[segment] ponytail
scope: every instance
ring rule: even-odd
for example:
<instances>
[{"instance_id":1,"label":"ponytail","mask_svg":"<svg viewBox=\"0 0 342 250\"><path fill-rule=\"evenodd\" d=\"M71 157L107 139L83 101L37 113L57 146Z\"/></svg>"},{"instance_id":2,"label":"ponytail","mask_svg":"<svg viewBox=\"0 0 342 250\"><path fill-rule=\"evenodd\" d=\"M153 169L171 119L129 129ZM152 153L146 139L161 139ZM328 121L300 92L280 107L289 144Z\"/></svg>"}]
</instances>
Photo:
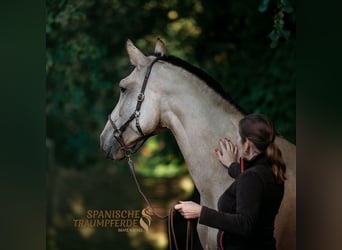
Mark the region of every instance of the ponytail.
<instances>
[{"instance_id":1,"label":"ponytail","mask_svg":"<svg viewBox=\"0 0 342 250\"><path fill-rule=\"evenodd\" d=\"M277 183L281 183L285 181L287 179L285 173L286 175L286 165L283 159L282 154L280 150L277 145L273 142L272 142L267 146L266 151L266 156L268 160L272 167L273 173L276 179Z\"/></svg>"}]
</instances>

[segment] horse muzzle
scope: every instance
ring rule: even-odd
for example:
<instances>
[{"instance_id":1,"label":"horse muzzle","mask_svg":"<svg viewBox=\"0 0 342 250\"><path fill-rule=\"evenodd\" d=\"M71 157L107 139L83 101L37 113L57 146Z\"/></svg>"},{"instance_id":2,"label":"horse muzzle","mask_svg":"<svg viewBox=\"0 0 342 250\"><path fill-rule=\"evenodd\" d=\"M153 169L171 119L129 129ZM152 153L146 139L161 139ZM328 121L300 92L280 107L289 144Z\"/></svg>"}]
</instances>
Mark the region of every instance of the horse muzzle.
<instances>
[{"instance_id":1,"label":"horse muzzle","mask_svg":"<svg viewBox=\"0 0 342 250\"><path fill-rule=\"evenodd\" d=\"M112 146L102 147L101 148L102 151L106 158L112 160L121 160L125 158L125 156L126 158L125 151L120 148L115 147L113 144Z\"/></svg>"},{"instance_id":2,"label":"horse muzzle","mask_svg":"<svg viewBox=\"0 0 342 250\"><path fill-rule=\"evenodd\" d=\"M112 137L109 138L105 136L102 134L100 137L100 147L102 152L105 156L107 159L116 160L122 160L124 157L125 159L125 152L121 147L117 141Z\"/></svg>"}]
</instances>

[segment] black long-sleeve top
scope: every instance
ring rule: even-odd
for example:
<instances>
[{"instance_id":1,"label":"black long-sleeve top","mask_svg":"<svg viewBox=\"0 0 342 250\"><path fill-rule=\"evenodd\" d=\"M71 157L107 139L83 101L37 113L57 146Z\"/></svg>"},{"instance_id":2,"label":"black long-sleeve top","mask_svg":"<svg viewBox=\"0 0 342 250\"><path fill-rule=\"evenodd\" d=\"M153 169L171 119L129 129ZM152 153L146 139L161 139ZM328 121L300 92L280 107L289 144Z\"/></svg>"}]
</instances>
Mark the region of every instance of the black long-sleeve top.
<instances>
[{"instance_id":1,"label":"black long-sleeve top","mask_svg":"<svg viewBox=\"0 0 342 250\"><path fill-rule=\"evenodd\" d=\"M217 240L217 249L233 250L253 250L257 249L268 250L275 250L275 240L273 235L275 218L280 206L284 192L284 183L278 184L275 179L273 172L264 154L260 154L250 160L244 160L244 172L240 171L240 163L233 163L229 166L228 171L229 175L236 179L225 191L218 200L218 211L203 205L199 219L199 223L215 228L219 229Z\"/></svg>"}]
</instances>

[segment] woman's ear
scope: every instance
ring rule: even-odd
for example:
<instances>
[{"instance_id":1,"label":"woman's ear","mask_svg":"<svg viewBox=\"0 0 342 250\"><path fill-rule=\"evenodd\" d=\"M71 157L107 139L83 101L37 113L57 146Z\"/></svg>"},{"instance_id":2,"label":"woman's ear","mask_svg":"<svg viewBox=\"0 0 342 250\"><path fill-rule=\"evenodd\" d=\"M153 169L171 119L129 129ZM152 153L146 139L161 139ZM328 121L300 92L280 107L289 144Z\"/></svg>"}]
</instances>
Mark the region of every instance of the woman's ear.
<instances>
[{"instance_id":1,"label":"woman's ear","mask_svg":"<svg viewBox=\"0 0 342 250\"><path fill-rule=\"evenodd\" d=\"M250 151L251 146L251 142L247 137L246 140L243 146L244 149L247 153L249 149Z\"/></svg>"},{"instance_id":2,"label":"woman's ear","mask_svg":"<svg viewBox=\"0 0 342 250\"><path fill-rule=\"evenodd\" d=\"M254 143L247 138L245 143L246 145L245 144L246 148L245 149L247 153L251 152L255 153L259 153L259 151L254 144Z\"/></svg>"}]
</instances>

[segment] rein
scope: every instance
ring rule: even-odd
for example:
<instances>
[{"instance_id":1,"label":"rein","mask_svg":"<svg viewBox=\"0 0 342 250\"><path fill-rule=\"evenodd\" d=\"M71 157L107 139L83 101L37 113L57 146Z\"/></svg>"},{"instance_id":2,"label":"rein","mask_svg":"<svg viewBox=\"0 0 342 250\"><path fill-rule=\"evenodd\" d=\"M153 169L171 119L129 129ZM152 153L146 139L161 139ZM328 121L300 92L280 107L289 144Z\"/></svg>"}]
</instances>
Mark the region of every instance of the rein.
<instances>
[{"instance_id":1,"label":"rein","mask_svg":"<svg viewBox=\"0 0 342 250\"><path fill-rule=\"evenodd\" d=\"M168 218L168 235L170 250L172 250L172 243L173 243L176 250L179 250L175 233L174 226L174 219L173 219L175 212L174 205L171 206L167 215L162 215L155 211L148 199L144 193L141 189L140 185L136 176L134 168L134 164L129 155L128 158L128 164L129 166L138 191L141 195L154 215L158 217L159 219L163 219ZM193 248L193 235L191 227L191 220L187 220L186 246L185 250L192 250Z\"/></svg>"},{"instance_id":2,"label":"rein","mask_svg":"<svg viewBox=\"0 0 342 250\"><path fill-rule=\"evenodd\" d=\"M128 164L129 166L133 177L138 191L143 198L146 203L147 203L148 207L150 207L154 215L158 217L160 219L164 219L168 217L170 215L161 215L157 212L155 210L152 206L150 202L149 201L146 196L141 189L140 185L137 179L134 168L134 164L130 157L128 159Z\"/></svg>"},{"instance_id":3,"label":"rein","mask_svg":"<svg viewBox=\"0 0 342 250\"><path fill-rule=\"evenodd\" d=\"M114 121L112 119L110 114L108 118L113 128L113 136L116 141L120 144L121 148L124 152L126 158L128 158L128 164L130 168L132 174L138 191L141 195L154 215L161 219L168 218L168 235L170 247L170 250L172 250L172 241L174 245L176 250L179 250L175 233L173 221L173 217L175 213L174 205L171 207L168 215L162 215L155 211L148 199L141 189L140 185L136 176L134 168L134 164L131 159L131 155L138 151L140 147L144 144L148 137L143 132L141 128L139 119L141 106L144 100L145 96L145 92L148 80L153 66L161 57L156 57L151 63L147 69L140 92L137 97L137 102L135 110L126 122L118 128ZM143 138L142 142L138 144L132 148L128 148L123 139L122 136L123 133L129 125L135 118L136 122L136 127L139 133ZM191 220L187 220L187 229L186 246L186 250L192 250L192 245L193 239L191 227Z\"/></svg>"}]
</instances>

